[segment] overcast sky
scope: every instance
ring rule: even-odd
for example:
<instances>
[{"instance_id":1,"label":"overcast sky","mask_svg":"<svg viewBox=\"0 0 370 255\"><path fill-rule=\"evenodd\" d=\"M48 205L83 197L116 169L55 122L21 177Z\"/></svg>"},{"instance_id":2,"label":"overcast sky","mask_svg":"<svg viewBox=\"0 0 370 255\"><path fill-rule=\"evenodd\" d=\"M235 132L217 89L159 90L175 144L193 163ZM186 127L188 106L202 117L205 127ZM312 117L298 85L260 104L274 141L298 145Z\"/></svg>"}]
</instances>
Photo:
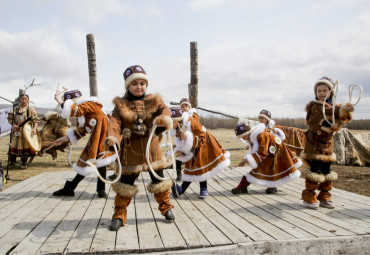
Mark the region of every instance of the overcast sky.
<instances>
[{"instance_id":1,"label":"overcast sky","mask_svg":"<svg viewBox=\"0 0 370 255\"><path fill-rule=\"evenodd\" d=\"M198 41L199 83L198 105L202 107L244 117L256 117L262 108L270 110L273 117L305 118L305 104L314 99L313 85L323 75L339 81L338 103L349 101L348 85L352 83L362 84L364 91L354 114L355 119L370 119L370 0L299 1L295 0L194 0L190 1L158 0L149 1L113 0L0 0L0 95L13 100L18 94L18 90L31 82L33 78L42 85L29 89L28 94L38 107L55 107L54 94L58 83L70 89L80 89L84 95L89 95L89 86L86 43L86 34L93 33L96 45L98 90L99 97L107 109L113 109L112 98L124 95L124 82L122 74L127 66L138 64L145 69L149 78L148 93L161 93L166 103L188 97L188 84L190 80L190 42ZM356 90L353 96L355 101L360 93ZM0 98L0 104L6 102Z\"/></svg>"}]
</instances>

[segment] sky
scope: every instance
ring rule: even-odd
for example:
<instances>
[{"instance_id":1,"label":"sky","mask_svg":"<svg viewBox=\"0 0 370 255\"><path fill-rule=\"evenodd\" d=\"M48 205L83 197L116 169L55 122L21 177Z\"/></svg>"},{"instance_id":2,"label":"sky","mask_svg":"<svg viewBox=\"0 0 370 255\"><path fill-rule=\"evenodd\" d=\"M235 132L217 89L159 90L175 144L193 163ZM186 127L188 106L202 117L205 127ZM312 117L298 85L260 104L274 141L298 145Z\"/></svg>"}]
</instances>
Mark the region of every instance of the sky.
<instances>
[{"instance_id":1,"label":"sky","mask_svg":"<svg viewBox=\"0 0 370 255\"><path fill-rule=\"evenodd\" d=\"M18 91L31 83L33 79L40 85L29 88L27 92L36 107L55 107L54 95L58 84L69 89L80 89L85 96L90 96L86 41L86 34L93 34L96 46L98 97L108 111L113 109L112 99L116 96L123 96L125 91L122 73L128 66L140 64L146 71L149 79L148 93L160 93L166 103L179 102L181 98L188 97L188 85L190 81L190 42L198 42L198 105L204 108L241 117L256 117L263 108L272 112L272 118L305 118L305 104L314 99L313 86L320 77L327 76L339 82L336 103L349 102L348 84L359 84L363 86L362 96L353 115L354 119L370 119L370 0L329 0L325 1L269 0L184 0L180 1L166 0L103 0L0 0L0 96L13 100L17 97ZM352 102L356 102L361 93L357 87L352 94ZM8 103L0 98L0 104Z\"/></svg>"}]
</instances>

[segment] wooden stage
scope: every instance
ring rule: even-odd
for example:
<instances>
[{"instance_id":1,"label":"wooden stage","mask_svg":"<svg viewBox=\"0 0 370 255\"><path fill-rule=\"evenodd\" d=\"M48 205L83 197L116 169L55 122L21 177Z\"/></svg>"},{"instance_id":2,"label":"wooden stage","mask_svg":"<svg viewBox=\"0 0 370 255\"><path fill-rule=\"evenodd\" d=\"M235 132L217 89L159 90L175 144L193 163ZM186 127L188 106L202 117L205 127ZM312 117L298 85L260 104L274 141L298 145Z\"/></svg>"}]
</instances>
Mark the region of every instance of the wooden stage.
<instances>
[{"instance_id":1,"label":"wooden stage","mask_svg":"<svg viewBox=\"0 0 370 255\"><path fill-rule=\"evenodd\" d=\"M281 187L276 194L267 195L262 187L251 185L248 194L234 195L229 191L236 186L245 170L238 168L224 171L208 181L209 197L204 200L198 198L199 183L192 183L184 196L171 200L175 207L173 211L176 218L175 222L166 222L157 209L157 204L152 194L147 193L145 186L149 181L149 175L145 173L139 177L137 184L140 190L128 208L128 223L117 232L108 231L114 205L114 193L108 184L106 189L109 194L108 199L98 199L96 192L96 177L86 177L77 188L75 197L53 197L51 193L62 187L67 179L72 178L75 174L72 170L59 172L44 173L26 180L0 193L0 254L97 254L147 253L162 254L303 254L370 254L370 197L363 196L337 189L332 191L334 201L337 207L333 210L322 208L315 210L304 207L300 198L305 180L300 179Z\"/></svg>"}]
</instances>

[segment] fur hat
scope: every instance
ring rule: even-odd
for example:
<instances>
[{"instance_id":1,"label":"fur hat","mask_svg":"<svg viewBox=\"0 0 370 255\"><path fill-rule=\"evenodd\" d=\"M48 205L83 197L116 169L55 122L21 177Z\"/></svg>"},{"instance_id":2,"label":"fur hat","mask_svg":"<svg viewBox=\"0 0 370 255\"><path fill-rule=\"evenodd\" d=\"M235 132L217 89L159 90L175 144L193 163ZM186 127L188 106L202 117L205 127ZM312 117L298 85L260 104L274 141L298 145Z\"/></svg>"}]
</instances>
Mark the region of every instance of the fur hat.
<instances>
[{"instance_id":1,"label":"fur hat","mask_svg":"<svg viewBox=\"0 0 370 255\"><path fill-rule=\"evenodd\" d=\"M261 118L259 117L264 118L270 122L271 120L271 112L267 110L263 109L263 111L262 109L258 116L259 118Z\"/></svg>"},{"instance_id":2,"label":"fur hat","mask_svg":"<svg viewBox=\"0 0 370 255\"><path fill-rule=\"evenodd\" d=\"M125 88L127 91L129 84L130 86L131 82L137 79L142 79L146 81L148 87L148 78L144 69L139 65L134 65L129 67L124 71L123 76L125 80Z\"/></svg>"},{"instance_id":3,"label":"fur hat","mask_svg":"<svg viewBox=\"0 0 370 255\"><path fill-rule=\"evenodd\" d=\"M72 99L77 98L82 96L82 93L78 90L73 90L65 92L63 96L63 100L64 102L69 99Z\"/></svg>"},{"instance_id":4,"label":"fur hat","mask_svg":"<svg viewBox=\"0 0 370 255\"><path fill-rule=\"evenodd\" d=\"M176 121L181 121L183 117L183 113L180 107L170 107L171 113L171 118Z\"/></svg>"},{"instance_id":5,"label":"fur hat","mask_svg":"<svg viewBox=\"0 0 370 255\"><path fill-rule=\"evenodd\" d=\"M245 136L246 135L250 134L252 131L251 127L247 124L244 122L240 122L239 125L238 123L234 129L235 135L237 138L241 138Z\"/></svg>"},{"instance_id":6,"label":"fur hat","mask_svg":"<svg viewBox=\"0 0 370 255\"><path fill-rule=\"evenodd\" d=\"M330 78L323 76L325 77L322 77L315 83L314 88L314 93L316 97L317 86L320 85L322 85L323 84L328 86L331 91L331 96L335 95L334 94L334 90L335 82Z\"/></svg>"},{"instance_id":7,"label":"fur hat","mask_svg":"<svg viewBox=\"0 0 370 255\"><path fill-rule=\"evenodd\" d=\"M180 101L180 107L185 104L189 106L191 108L192 107L190 102L189 99L185 98L182 98Z\"/></svg>"}]
</instances>

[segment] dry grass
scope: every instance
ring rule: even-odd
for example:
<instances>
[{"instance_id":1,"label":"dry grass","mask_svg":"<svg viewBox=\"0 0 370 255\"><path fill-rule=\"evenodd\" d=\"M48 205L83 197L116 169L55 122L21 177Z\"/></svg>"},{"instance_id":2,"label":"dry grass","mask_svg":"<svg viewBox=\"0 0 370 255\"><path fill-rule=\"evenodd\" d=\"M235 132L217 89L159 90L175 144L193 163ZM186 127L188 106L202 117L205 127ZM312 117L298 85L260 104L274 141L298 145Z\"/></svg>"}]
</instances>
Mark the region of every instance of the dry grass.
<instances>
[{"instance_id":1,"label":"dry grass","mask_svg":"<svg viewBox=\"0 0 370 255\"><path fill-rule=\"evenodd\" d=\"M69 170L73 171L71 167L68 167L67 154L62 152L58 152L58 157L54 162L50 154L46 154L42 157L36 156L31 164L28 168L24 170L19 168L20 164L20 158L17 158L16 166L9 167L8 175L10 179L4 186L4 190L20 182L16 180L24 180L26 179L44 172L63 171ZM3 165L4 175L6 174L6 170L8 157L7 154L9 147L9 136L0 138L0 159ZM77 146L73 146L74 150L72 150L71 157L72 162L76 162L81 152L81 148L86 144L88 137L84 137Z\"/></svg>"}]
</instances>

